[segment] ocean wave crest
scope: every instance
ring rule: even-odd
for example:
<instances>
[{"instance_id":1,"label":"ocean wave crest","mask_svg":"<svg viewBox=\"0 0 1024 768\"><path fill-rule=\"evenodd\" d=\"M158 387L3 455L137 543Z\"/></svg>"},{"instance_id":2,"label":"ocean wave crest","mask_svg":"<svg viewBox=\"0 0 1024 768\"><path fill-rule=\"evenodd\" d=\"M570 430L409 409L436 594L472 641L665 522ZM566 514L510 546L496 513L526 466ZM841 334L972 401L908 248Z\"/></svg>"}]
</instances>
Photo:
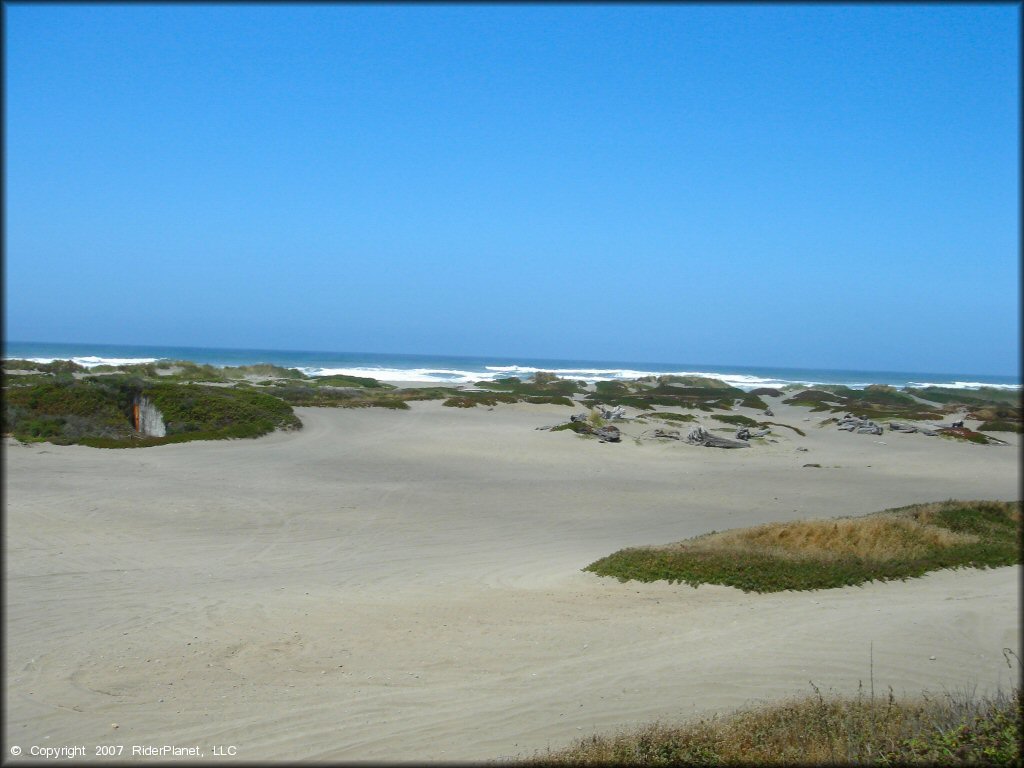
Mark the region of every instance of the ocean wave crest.
<instances>
[{"instance_id":1,"label":"ocean wave crest","mask_svg":"<svg viewBox=\"0 0 1024 768\"><path fill-rule=\"evenodd\" d=\"M976 382L952 381L954 382L908 382L908 385L914 387L938 387L950 389L974 389L985 388L1009 390L1020 390L1022 385L1018 384L1008 384Z\"/></svg>"},{"instance_id":2,"label":"ocean wave crest","mask_svg":"<svg viewBox=\"0 0 1024 768\"><path fill-rule=\"evenodd\" d=\"M43 364L48 364L60 360L69 360L74 363L89 368L101 365L109 365L113 366L152 363L157 361L161 358L148 357L144 358L106 358L95 356L82 356L80 357L36 357L26 358L28 361Z\"/></svg>"}]
</instances>

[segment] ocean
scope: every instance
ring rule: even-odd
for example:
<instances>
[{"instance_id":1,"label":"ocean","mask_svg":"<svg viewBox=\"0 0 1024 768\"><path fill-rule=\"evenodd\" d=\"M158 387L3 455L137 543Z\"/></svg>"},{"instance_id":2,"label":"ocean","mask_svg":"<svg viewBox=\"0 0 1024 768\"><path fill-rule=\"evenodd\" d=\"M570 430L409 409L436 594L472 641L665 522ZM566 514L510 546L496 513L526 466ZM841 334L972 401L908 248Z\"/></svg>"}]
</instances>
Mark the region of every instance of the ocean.
<instances>
[{"instance_id":1,"label":"ocean","mask_svg":"<svg viewBox=\"0 0 1024 768\"><path fill-rule=\"evenodd\" d=\"M968 372L953 373L847 370L654 362L451 356L317 351L150 346L4 341L4 359L24 359L45 362L63 358L87 366L149 362L163 359L184 360L218 366L234 366L263 363L298 369L311 376L339 374L365 376L394 382L460 384L511 376L526 377L536 371L551 371L563 377L591 381L636 379L643 376L669 374L708 376L745 390L761 387L780 387L790 384L811 386L819 384L840 384L859 389L873 383L904 387L940 386L967 389L990 387L1020 390L1020 376L979 375Z\"/></svg>"}]
</instances>

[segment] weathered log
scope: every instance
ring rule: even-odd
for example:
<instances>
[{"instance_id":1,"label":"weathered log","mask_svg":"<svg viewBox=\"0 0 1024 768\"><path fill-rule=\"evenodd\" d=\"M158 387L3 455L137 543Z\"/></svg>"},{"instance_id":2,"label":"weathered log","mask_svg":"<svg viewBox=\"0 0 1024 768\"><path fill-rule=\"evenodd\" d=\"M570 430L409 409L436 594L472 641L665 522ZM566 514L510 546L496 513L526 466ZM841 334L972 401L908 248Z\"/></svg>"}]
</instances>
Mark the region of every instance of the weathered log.
<instances>
[{"instance_id":1,"label":"weathered log","mask_svg":"<svg viewBox=\"0 0 1024 768\"><path fill-rule=\"evenodd\" d=\"M689 430L686 437L686 441L692 444L703 444L704 440L711 434L702 426L696 425Z\"/></svg>"},{"instance_id":2,"label":"weathered log","mask_svg":"<svg viewBox=\"0 0 1024 768\"><path fill-rule=\"evenodd\" d=\"M655 438L664 438L678 440L680 439L680 434L678 430L674 430L654 429L652 436Z\"/></svg>"},{"instance_id":3,"label":"weathered log","mask_svg":"<svg viewBox=\"0 0 1024 768\"><path fill-rule=\"evenodd\" d=\"M748 442L733 440L712 435L709 435L702 444L706 447L714 447L731 449L732 448L745 448L750 446Z\"/></svg>"},{"instance_id":4,"label":"weathered log","mask_svg":"<svg viewBox=\"0 0 1024 768\"><path fill-rule=\"evenodd\" d=\"M856 431L861 434L870 434L879 435L883 434L883 430L880 426L871 424L872 425L866 425L859 428Z\"/></svg>"},{"instance_id":5,"label":"weathered log","mask_svg":"<svg viewBox=\"0 0 1024 768\"><path fill-rule=\"evenodd\" d=\"M623 418L625 415L625 407L620 405L614 407L610 407L602 404L598 404L597 407L602 417L608 420L617 420Z\"/></svg>"},{"instance_id":6,"label":"weathered log","mask_svg":"<svg viewBox=\"0 0 1024 768\"><path fill-rule=\"evenodd\" d=\"M775 413L774 415L773 411L769 408L764 411L764 416L774 417Z\"/></svg>"},{"instance_id":7,"label":"weathered log","mask_svg":"<svg viewBox=\"0 0 1024 768\"><path fill-rule=\"evenodd\" d=\"M698 425L692 428L688 434L686 439L689 443L706 447L735 448L749 447L749 443L741 441L727 439L713 435L701 426Z\"/></svg>"},{"instance_id":8,"label":"weathered log","mask_svg":"<svg viewBox=\"0 0 1024 768\"><path fill-rule=\"evenodd\" d=\"M907 433L913 433L918 431L917 428L911 425L895 422L890 422L889 427L891 431L895 431Z\"/></svg>"},{"instance_id":9,"label":"weathered log","mask_svg":"<svg viewBox=\"0 0 1024 768\"><path fill-rule=\"evenodd\" d=\"M736 431L735 436L737 440L750 440L750 433L749 429L745 427L741 427Z\"/></svg>"},{"instance_id":10,"label":"weathered log","mask_svg":"<svg viewBox=\"0 0 1024 768\"><path fill-rule=\"evenodd\" d=\"M598 437L600 442L621 442L621 437L620 432L618 428L614 426L605 426L594 430L593 434Z\"/></svg>"}]
</instances>

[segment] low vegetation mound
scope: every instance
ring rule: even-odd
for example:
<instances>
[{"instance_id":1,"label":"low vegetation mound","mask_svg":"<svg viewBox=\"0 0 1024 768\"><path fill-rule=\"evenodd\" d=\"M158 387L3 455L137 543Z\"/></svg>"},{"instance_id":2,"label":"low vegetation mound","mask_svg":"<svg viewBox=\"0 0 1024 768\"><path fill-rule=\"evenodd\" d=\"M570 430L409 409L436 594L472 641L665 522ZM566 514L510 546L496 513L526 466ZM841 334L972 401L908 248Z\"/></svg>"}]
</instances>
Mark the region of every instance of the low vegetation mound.
<instances>
[{"instance_id":1,"label":"low vegetation mound","mask_svg":"<svg viewBox=\"0 0 1024 768\"><path fill-rule=\"evenodd\" d=\"M736 405L764 411L767 407L766 403L758 396L715 379L667 375L627 381L604 381L595 383L595 391L586 395L583 402L594 404L598 403L614 406L627 406L647 411L659 406L671 406L695 409L707 412L715 410L730 410Z\"/></svg>"},{"instance_id":2,"label":"low vegetation mound","mask_svg":"<svg viewBox=\"0 0 1024 768\"><path fill-rule=\"evenodd\" d=\"M271 391L273 395L293 406L357 408L378 407L402 410L409 409L408 402L449 398L457 394L458 390L448 387L432 387L403 389L387 388L375 388L355 389L312 385L305 382L276 382Z\"/></svg>"},{"instance_id":3,"label":"low vegetation mound","mask_svg":"<svg viewBox=\"0 0 1024 768\"><path fill-rule=\"evenodd\" d=\"M499 403L526 402L536 404L551 404L573 406L572 396L586 389L583 382L561 378L551 372L538 371L527 382L515 376L491 381L478 381L474 386L485 391L462 390L451 396L442 404L445 406L467 408L481 405L493 407Z\"/></svg>"},{"instance_id":4,"label":"low vegetation mound","mask_svg":"<svg viewBox=\"0 0 1024 768\"><path fill-rule=\"evenodd\" d=\"M655 418L673 422L694 422L697 418L692 414L683 414L671 412L664 412L658 411L644 414L644 418Z\"/></svg>"},{"instance_id":5,"label":"low vegetation mound","mask_svg":"<svg viewBox=\"0 0 1024 768\"><path fill-rule=\"evenodd\" d=\"M783 395L782 391L778 389L769 387L761 387L751 390L749 394L762 397L765 396L779 397Z\"/></svg>"},{"instance_id":6,"label":"low vegetation mound","mask_svg":"<svg viewBox=\"0 0 1024 768\"><path fill-rule=\"evenodd\" d=\"M948 427L937 430L938 434L943 437L969 442L982 445L1005 445L1004 441L988 436L980 432L964 427Z\"/></svg>"},{"instance_id":7,"label":"low vegetation mound","mask_svg":"<svg viewBox=\"0 0 1024 768\"><path fill-rule=\"evenodd\" d=\"M878 420L887 419L930 420L941 419L945 413L957 410L926 405L909 393L899 391L892 387L884 385L871 385L860 390L839 385L802 390L782 402L787 404L808 407L814 412L851 413L869 419Z\"/></svg>"},{"instance_id":8,"label":"low vegetation mound","mask_svg":"<svg viewBox=\"0 0 1024 768\"><path fill-rule=\"evenodd\" d=\"M855 698L821 694L816 687L814 694L774 703L748 707L724 716L717 716L682 725L655 723L609 736L594 735L562 750L537 756L524 762L554 765L659 765L682 764L717 765L812 765L837 764L900 765L904 764L1021 766L1022 714L1024 703L1020 688L983 697L961 692L897 700L890 688L887 698L859 693Z\"/></svg>"},{"instance_id":9,"label":"low vegetation mound","mask_svg":"<svg viewBox=\"0 0 1024 768\"><path fill-rule=\"evenodd\" d=\"M591 564L583 570L624 580L667 581L697 586L702 583L720 584L756 592L816 589L856 585L872 580L908 579L937 569L963 567L995 567L1020 563L1020 502L950 500L889 510L862 517L777 523L708 534L668 545L624 549Z\"/></svg>"},{"instance_id":10,"label":"low vegetation mound","mask_svg":"<svg viewBox=\"0 0 1024 768\"><path fill-rule=\"evenodd\" d=\"M570 397L586 390L585 383L577 380L561 378L552 372L538 371L529 379L524 381L518 377L510 377L487 381L476 382L475 386L481 389L496 390L525 397L548 397L555 396Z\"/></svg>"},{"instance_id":11,"label":"low vegetation mound","mask_svg":"<svg viewBox=\"0 0 1024 768\"><path fill-rule=\"evenodd\" d=\"M87 368L70 360L55 360L49 363L41 363L33 361L21 359L4 359L3 364L4 370L30 371L36 371L44 373L66 373L83 372L88 370Z\"/></svg>"},{"instance_id":12,"label":"low vegetation mound","mask_svg":"<svg viewBox=\"0 0 1024 768\"><path fill-rule=\"evenodd\" d=\"M201 439L216 439L259 436L275 430L300 428L301 424L289 405L279 399L252 389L149 381L136 376L100 376L68 381L53 381L7 388L4 395L3 432L24 441L43 440L60 444L78 443L98 447L133 447ZM132 410L143 397L161 413L166 434L160 437L143 435L136 431Z\"/></svg>"}]
</instances>

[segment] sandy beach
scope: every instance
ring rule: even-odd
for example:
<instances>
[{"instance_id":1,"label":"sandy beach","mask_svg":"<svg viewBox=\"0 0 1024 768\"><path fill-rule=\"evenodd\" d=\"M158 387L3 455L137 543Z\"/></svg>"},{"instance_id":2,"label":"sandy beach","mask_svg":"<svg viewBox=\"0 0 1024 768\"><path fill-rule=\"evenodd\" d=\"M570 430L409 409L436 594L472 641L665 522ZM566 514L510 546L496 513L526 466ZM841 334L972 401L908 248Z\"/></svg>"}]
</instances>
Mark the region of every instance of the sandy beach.
<instances>
[{"instance_id":1,"label":"sandy beach","mask_svg":"<svg viewBox=\"0 0 1024 768\"><path fill-rule=\"evenodd\" d=\"M816 425L821 416L767 397L779 421L807 432L775 429L773 444L726 450L634 439L652 425L627 424L619 445L535 429L566 420L570 408L525 403L463 409L416 401L409 410L296 408L305 428L253 440L197 442L123 451L5 441L6 745L32 746L94 745L197 745L210 761L215 747L233 747L241 760L421 761L486 760L563 747L578 737L656 720L679 720L812 690L854 693L873 668L874 689L904 695L967 688L1009 688L1020 672L1005 663L1002 648L1020 650L1019 568L936 572L920 579L824 591L748 594L728 587L622 583L580 571L589 562L626 546L672 542L707 532L775 521L863 514L907 504L948 499L1019 499L1020 435L1000 434L1009 446L981 446L917 434L855 435Z\"/></svg>"}]
</instances>

